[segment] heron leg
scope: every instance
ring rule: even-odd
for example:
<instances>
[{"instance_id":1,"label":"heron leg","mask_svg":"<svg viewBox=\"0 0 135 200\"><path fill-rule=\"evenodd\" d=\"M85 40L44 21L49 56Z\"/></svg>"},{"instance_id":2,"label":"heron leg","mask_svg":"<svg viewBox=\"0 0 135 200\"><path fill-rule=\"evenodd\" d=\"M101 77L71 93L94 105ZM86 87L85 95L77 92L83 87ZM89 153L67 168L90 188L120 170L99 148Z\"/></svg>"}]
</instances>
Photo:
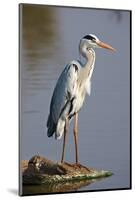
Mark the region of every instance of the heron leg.
<instances>
[{"instance_id":1,"label":"heron leg","mask_svg":"<svg viewBox=\"0 0 135 200\"><path fill-rule=\"evenodd\" d=\"M63 146L62 155L61 162L62 164L64 160L65 150L66 142L68 130L69 123L69 119L67 117L65 121L64 133Z\"/></svg>"},{"instance_id":2,"label":"heron leg","mask_svg":"<svg viewBox=\"0 0 135 200\"><path fill-rule=\"evenodd\" d=\"M75 113L74 120L74 127L73 131L74 135L75 149L76 163L77 165L78 163L78 113Z\"/></svg>"}]
</instances>

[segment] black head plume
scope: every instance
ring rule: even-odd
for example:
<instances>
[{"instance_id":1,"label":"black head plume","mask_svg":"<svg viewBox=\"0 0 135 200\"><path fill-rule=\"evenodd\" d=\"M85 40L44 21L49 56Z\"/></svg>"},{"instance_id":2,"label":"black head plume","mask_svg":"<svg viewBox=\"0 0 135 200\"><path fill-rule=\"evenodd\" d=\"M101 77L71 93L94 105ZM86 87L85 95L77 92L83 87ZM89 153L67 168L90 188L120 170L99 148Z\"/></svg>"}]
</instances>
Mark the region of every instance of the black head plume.
<instances>
[{"instance_id":1,"label":"black head plume","mask_svg":"<svg viewBox=\"0 0 135 200\"><path fill-rule=\"evenodd\" d=\"M97 39L93 36L91 35L87 35L83 37L83 39L94 40L95 40Z\"/></svg>"}]
</instances>

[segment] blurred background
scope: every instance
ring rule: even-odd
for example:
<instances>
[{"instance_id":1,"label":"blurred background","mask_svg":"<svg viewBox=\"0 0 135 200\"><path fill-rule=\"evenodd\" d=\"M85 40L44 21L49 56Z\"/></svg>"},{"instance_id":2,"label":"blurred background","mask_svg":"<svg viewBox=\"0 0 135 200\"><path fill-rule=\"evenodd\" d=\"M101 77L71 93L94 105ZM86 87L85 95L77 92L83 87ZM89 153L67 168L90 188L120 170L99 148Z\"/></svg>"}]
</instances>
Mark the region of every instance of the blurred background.
<instances>
[{"instance_id":1,"label":"blurred background","mask_svg":"<svg viewBox=\"0 0 135 200\"><path fill-rule=\"evenodd\" d=\"M79 59L79 54L78 47L80 39L85 35L90 33L94 34L100 39L116 48L117 52L113 53L104 49L96 49L96 60L95 67L92 79L92 85L91 96L86 98L85 104L79 114L79 156L80 162L87 166L99 169L110 170L115 174L113 176L80 189L81 190L88 190L122 188L126 188L130 186L130 11L90 9L63 7L54 7L50 6L22 4L20 7L20 67L21 99L21 112L20 159L30 159L34 154L39 154L56 161L60 161L62 150L62 140L57 141L53 138L48 138L47 135L46 123L49 111L50 102L54 87L59 76L65 65L70 61L74 59ZM65 158L67 162L75 162L74 153L74 146L72 128L72 123L71 123ZM85 62L83 58L80 59Z\"/></svg>"}]
</instances>

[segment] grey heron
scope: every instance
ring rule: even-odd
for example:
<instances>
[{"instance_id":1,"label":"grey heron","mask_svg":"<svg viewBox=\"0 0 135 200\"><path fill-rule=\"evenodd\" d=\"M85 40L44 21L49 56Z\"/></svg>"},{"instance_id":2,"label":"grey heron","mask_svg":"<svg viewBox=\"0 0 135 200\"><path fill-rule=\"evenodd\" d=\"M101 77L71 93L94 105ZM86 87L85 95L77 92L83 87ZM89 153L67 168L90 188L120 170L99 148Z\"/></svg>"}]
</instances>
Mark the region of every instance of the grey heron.
<instances>
[{"instance_id":1,"label":"grey heron","mask_svg":"<svg viewBox=\"0 0 135 200\"><path fill-rule=\"evenodd\" d=\"M95 62L95 53L94 49L97 48L105 48L110 50L115 51L115 49L109 45L100 41L96 36L92 34L88 34L83 37L80 41L79 46L79 50L80 54L87 60L83 66L80 61L74 60L70 62L66 65L59 78L54 89L50 105L50 111L47 122L47 127L48 129L47 133L48 137L52 137L55 132L55 137L56 139L60 139L64 132L63 147L61 161L62 163L64 160L65 148L68 130L69 125L69 121L74 117L74 126L73 130L75 146L75 152L76 164L80 164L78 162L78 113L83 105L85 98L87 92L90 96L91 84L91 79L94 68Z\"/></svg>"}]
</instances>

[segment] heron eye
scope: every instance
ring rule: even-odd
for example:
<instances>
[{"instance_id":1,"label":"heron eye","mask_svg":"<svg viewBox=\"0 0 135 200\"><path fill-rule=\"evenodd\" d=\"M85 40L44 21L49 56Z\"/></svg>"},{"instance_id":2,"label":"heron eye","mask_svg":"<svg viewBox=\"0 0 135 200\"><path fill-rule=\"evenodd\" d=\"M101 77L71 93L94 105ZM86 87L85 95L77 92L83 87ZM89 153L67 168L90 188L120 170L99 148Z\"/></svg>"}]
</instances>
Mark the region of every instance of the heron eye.
<instances>
[{"instance_id":1,"label":"heron eye","mask_svg":"<svg viewBox=\"0 0 135 200\"><path fill-rule=\"evenodd\" d=\"M96 42L96 39L94 38L91 40L94 42Z\"/></svg>"}]
</instances>

